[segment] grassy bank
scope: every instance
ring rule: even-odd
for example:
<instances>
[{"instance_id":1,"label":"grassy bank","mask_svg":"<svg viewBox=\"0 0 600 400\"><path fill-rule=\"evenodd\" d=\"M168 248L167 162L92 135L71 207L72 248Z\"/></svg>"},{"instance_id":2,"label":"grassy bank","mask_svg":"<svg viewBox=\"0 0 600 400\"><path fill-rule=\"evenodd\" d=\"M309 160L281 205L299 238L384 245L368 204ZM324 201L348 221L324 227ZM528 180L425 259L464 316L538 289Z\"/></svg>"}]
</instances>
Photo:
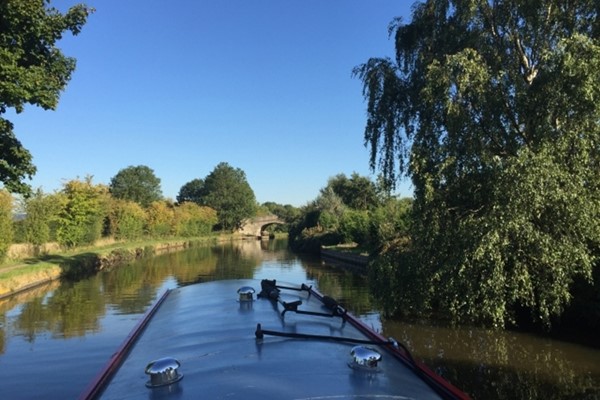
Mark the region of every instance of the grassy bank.
<instances>
[{"instance_id":1,"label":"grassy bank","mask_svg":"<svg viewBox=\"0 0 600 400\"><path fill-rule=\"evenodd\" d=\"M166 252L181 250L199 244L232 240L237 238L233 235L213 235L204 237L161 240L148 240L132 242L105 242L92 246L83 247L66 251L56 250L35 257L31 256L20 259L8 261L0 266L0 298L9 296L47 282L61 278L74 279L90 275L104 269L128 264L134 260L152 256Z\"/></svg>"}]
</instances>

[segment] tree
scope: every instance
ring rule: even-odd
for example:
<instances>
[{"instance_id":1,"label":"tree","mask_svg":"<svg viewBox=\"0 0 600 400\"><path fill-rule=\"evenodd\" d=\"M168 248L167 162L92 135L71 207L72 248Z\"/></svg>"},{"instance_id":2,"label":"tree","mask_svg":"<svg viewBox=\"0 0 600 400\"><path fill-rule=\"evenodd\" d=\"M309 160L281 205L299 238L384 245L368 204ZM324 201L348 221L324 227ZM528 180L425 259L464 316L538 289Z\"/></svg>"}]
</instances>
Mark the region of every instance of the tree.
<instances>
[{"instance_id":1,"label":"tree","mask_svg":"<svg viewBox=\"0 0 600 400\"><path fill-rule=\"evenodd\" d=\"M143 236L146 219L146 215L143 208L137 203L132 201L119 199L111 199L110 209L108 215L108 222L110 233L118 240L133 240L138 239Z\"/></svg>"},{"instance_id":2,"label":"tree","mask_svg":"<svg viewBox=\"0 0 600 400\"><path fill-rule=\"evenodd\" d=\"M284 205L273 202L266 202L261 205L268 212L275 215L289 223L297 219L300 215L300 209L289 204Z\"/></svg>"},{"instance_id":3,"label":"tree","mask_svg":"<svg viewBox=\"0 0 600 400\"><path fill-rule=\"evenodd\" d=\"M397 19L391 29L395 35L396 59L371 59L354 70L363 81L368 115L364 139L371 151L371 169L380 169L389 185L400 175L406 173L412 178L415 196L412 235L415 262L420 265L417 275L424 285L406 283L405 289L418 288L426 291L423 304L437 307L459 319L482 320L501 326L516 319L515 310L530 309L532 321L549 324L551 316L560 314L573 295L569 289L575 277L590 279L599 254L600 228L600 147L600 60L598 6L596 1L561 2L549 1L506 1L431 0L415 5L410 24Z\"/></svg>"},{"instance_id":4,"label":"tree","mask_svg":"<svg viewBox=\"0 0 600 400\"><path fill-rule=\"evenodd\" d=\"M332 231L337 230L341 218L347 208L342 198L336 193L332 187L328 185L320 190L319 196L314 201L314 207L319 211L318 224L323 229Z\"/></svg>"},{"instance_id":5,"label":"tree","mask_svg":"<svg viewBox=\"0 0 600 400\"><path fill-rule=\"evenodd\" d=\"M342 200L345 205L356 210L366 210L375 208L379 205L380 201L378 197L378 187L369 178L361 176L354 172L349 179L343 174L339 174L329 179L327 186L331 188Z\"/></svg>"},{"instance_id":6,"label":"tree","mask_svg":"<svg viewBox=\"0 0 600 400\"><path fill-rule=\"evenodd\" d=\"M399 240L404 242L410 238L410 232L413 198L399 198L390 197L379 207L371 212L370 221L369 246L374 249L382 249L386 246L388 246Z\"/></svg>"},{"instance_id":7,"label":"tree","mask_svg":"<svg viewBox=\"0 0 600 400\"><path fill-rule=\"evenodd\" d=\"M178 203L191 202L198 204L202 204L202 197L205 193L204 186L204 181L201 179L193 179L192 181L188 182L182 186L176 198Z\"/></svg>"},{"instance_id":8,"label":"tree","mask_svg":"<svg viewBox=\"0 0 600 400\"><path fill-rule=\"evenodd\" d=\"M121 170L112 178L109 186L111 195L116 198L133 201L138 203L143 207L147 207L153 202L162 199L162 193L160 185L161 181L155 175L152 169L143 165L137 166L130 166Z\"/></svg>"},{"instance_id":9,"label":"tree","mask_svg":"<svg viewBox=\"0 0 600 400\"><path fill-rule=\"evenodd\" d=\"M175 228L175 235L185 237L195 237L210 234L214 225L218 222L216 211L211 208L199 205L193 202L184 202L174 208Z\"/></svg>"},{"instance_id":10,"label":"tree","mask_svg":"<svg viewBox=\"0 0 600 400\"><path fill-rule=\"evenodd\" d=\"M151 203L146 210L146 229L148 234L152 237L167 237L171 235L175 229L174 226L174 205L165 201L156 201Z\"/></svg>"},{"instance_id":11,"label":"tree","mask_svg":"<svg viewBox=\"0 0 600 400\"><path fill-rule=\"evenodd\" d=\"M0 261L4 260L5 257L12 242L13 234L13 200L11 195L5 190L0 190Z\"/></svg>"},{"instance_id":12,"label":"tree","mask_svg":"<svg viewBox=\"0 0 600 400\"><path fill-rule=\"evenodd\" d=\"M25 200L25 218L23 222L24 230L24 239L29 243L39 246L51 240L52 228L52 223L55 222L60 211L60 201L57 201L56 195L46 195L40 188L33 193L31 197Z\"/></svg>"},{"instance_id":13,"label":"tree","mask_svg":"<svg viewBox=\"0 0 600 400\"><path fill-rule=\"evenodd\" d=\"M48 8L49 0L26 1L14 0L0 1L0 180L8 191L29 195L32 189L22 181L32 177L36 171L30 152L24 148L13 132L13 124L1 116L10 108L21 114L26 104L32 104L48 110L56 108L60 94L66 86L75 68L75 60L64 55L55 45L67 30L75 36L79 33L92 9L84 5L78 5L70 8L64 15L54 8Z\"/></svg>"},{"instance_id":14,"label":"tree","mask_svg":"<svg viewBox=\"0 0 600 400\"><path fill-rule=\"evenodd\" d=\"M108 188L103 185L93 185L91 177L87 177L84 181L76 180L72 180L64 184L61 194L62 209L59 213L58 218L57 239L60 244L67 247L71 247L92 244L101 237L104 219L108 210Z\"/></svg>"},{"instance_id":15,"label":"tree","mask_svg":"<svg viewBox=\"0 0 600 400\"><path fill-rule=\"evenodd\" d=\"M222 229L231 230L239 227L243 219L253 216L256 209L256 201L254 193L247 181L244 171L239 168L234 168L225 162L218 164L208 176L204 180L205 195L202 199L203 205L209 206L217 211L219 223Z\"/></svg>"}]
</instances>

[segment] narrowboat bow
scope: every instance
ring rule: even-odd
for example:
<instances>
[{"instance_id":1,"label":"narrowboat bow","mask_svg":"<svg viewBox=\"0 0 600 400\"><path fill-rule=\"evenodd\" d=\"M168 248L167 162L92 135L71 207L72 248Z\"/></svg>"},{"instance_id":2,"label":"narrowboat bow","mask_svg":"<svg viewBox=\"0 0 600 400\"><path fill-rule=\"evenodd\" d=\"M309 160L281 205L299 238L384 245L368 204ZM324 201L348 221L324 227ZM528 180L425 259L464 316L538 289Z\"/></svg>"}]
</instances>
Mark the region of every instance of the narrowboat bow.
<instances>
[{"instance_id":1,"label":"narrowboat bow","mask_svg":"<svg viewBox=\"0 0 600 400\"><path fill-rule=\"evenodd\" d=\"M280 285L274 280L229 280L196 284L167 291L146 314L97 376L81 395L80 399L186 399L329 399L469 399L467 395L412 357L402 344L384 337L353 316L334 300L309 286Z\"/></svg>"}]
</instances>

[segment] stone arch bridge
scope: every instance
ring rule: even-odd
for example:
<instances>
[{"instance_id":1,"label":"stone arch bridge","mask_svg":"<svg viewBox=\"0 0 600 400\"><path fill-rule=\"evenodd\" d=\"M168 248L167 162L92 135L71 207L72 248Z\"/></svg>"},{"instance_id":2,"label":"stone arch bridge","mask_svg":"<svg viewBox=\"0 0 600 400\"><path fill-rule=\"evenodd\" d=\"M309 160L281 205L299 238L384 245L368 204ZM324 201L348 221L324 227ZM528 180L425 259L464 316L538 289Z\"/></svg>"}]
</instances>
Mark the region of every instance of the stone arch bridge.
<instances>
[{"instance_id":1,"label":"stone arch bridge","mask_svg":"<svg viewBox=\"0 0 600 400\"><path fill-rule=\"evenodd\" d=\"M237 232L242 235L247 236L261 237L263 231L267 226L275 224L280 224L278 225L286 224L286 222L275 215L272 214L268 215L246 219L242 221L241 226Z\"/></svg>"}]
</instances>

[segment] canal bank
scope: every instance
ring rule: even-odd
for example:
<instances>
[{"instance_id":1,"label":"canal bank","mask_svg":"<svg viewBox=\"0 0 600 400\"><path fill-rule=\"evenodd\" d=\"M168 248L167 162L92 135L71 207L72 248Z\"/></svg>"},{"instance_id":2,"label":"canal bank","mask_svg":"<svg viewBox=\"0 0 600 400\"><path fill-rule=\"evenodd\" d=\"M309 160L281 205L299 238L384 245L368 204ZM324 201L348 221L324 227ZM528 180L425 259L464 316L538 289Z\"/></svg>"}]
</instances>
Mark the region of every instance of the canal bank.
<instances>
[{"instance_id":1,"label":"canal bank","mask_svg":"<svg viewBox=\"0 0 600 400\"><path fill-rule=\"evenodd\" d=\"M370 257L365 255L349 252L340 251L331 249L321 248L320 253L321 257L326 260L335 263L341 263L347 266L351 266L352 268L362 272L366 272L367 266L370 260Z\"/></svg>"},{"instance_id":2,"label":"canal bank","mask_svg":"<svg viewBox=\"0 0 600 400\"><path fill-rule=\"evenodd\" d=\"M94 274L102 270L118 267L147 257L151 257L165 253L187 249L202 244L224 242L237 239L232 235L221 235L190 239L182 239L129 243L116 243L108 245L82 248L69 252L53 252L36 257L29 257L12 264L0 266L0 299L31 289L35 287L61 278L76 279Z\"/></svg>"}]
</instances>

